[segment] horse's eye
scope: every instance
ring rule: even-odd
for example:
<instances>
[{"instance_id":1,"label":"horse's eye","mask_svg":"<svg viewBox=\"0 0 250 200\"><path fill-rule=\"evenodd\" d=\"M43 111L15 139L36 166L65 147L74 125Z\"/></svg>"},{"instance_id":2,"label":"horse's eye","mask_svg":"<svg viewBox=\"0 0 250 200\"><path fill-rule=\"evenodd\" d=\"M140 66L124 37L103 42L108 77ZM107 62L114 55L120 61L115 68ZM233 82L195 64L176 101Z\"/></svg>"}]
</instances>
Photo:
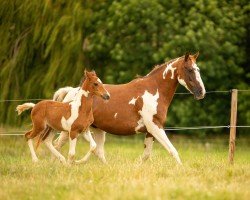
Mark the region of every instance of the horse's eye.
<instances>
[{"instance_id":1,"label":"horse's eye","mask_svg":"<svg viewBox=\"0 0 250 200\"><path fill-rule=\"evenodd\" d=\"M94 86L98 86L98 83L94 83Z\"/></svg>"}]
</instances>

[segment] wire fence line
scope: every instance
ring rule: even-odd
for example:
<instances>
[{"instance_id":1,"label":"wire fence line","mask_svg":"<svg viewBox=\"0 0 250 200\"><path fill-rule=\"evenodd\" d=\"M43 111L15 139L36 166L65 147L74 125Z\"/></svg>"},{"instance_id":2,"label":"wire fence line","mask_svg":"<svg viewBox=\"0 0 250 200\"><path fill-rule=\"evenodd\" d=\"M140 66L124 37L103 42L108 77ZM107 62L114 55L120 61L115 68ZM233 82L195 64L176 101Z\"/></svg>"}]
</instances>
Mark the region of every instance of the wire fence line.
<instances>
[{"instance_id":1,"label":"wire fence line","mask_svg":"<svg viewBox=\"0 0 250 200\"><path fill-rule=\"evenodd\" d=\"M233 126L227 125L223 125L221 126L203 126L185 127L165 127L164 130L167 131L172 131L191 130L196 130L209 129L228 128L234 127L239 128L250 128L250 126L246 125L241 125ZM24 131L5 131L1 132L0 130L0 136L23 136L26 131L22 130ZM7 100L0 100L0 104L2 102L14 102L31 101L36 101L45 100L43 99L9 99ZM219 93L230 93L233 91L231 90L222 90L218 91L218 90L216 91L207 91L206 94ZM238 92L250 92L250 89L239 89ZM183 93L176 93L174 94L181 95L189 95L192 93L185 92Z\"/></svg>"},{"instance_id":2,"label":"wire fence line","mask_svg":"<svg viewBox=\"0 0 250 200\"><path fill-rule=\"evenodd\" d=\"M0 104L2 102L15 102L30 101L34 101L47 100L45 99L39 98L35 98L33 99L6 99L0 100ZM231 90L223 90L219 91L219 90L217 91L206 91L206 94L219 93L230 93L233 91ZM174 94L181 95L192 95L191 93L187 92L177 92ZM238 92L250 92L250 88L249 90L247 89L239 89Z\"/></svg>"},{"instance_id":3,"label":"wire fence line","mask_svg":"<svg viewBox=\"0 0 250 200\"><path fill-rule=\"evenodd\" d=\"M195 130L210 129L227 128L228 128L228 129L232 127L241 128L250 128L250 126L246 125L241 125L233 126L228 125L224 126L202 126L186 127L165 127L164 130L167 131L172 131L189 130ZM24 130L20 131L16 130L18 131L4 131L0 132L0 136L21 136L25 135L22 133L28 132Z\"/></svg>"}]
</instances>

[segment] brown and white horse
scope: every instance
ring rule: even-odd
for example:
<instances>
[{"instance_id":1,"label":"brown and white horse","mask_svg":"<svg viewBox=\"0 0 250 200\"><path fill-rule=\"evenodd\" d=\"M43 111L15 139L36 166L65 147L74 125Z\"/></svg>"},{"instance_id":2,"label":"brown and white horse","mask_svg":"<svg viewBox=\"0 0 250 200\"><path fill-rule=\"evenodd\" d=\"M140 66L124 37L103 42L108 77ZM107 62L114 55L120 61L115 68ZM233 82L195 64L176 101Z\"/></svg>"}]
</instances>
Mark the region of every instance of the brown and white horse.
<instances>
[{"instance_id":1,"label":"brown and white horse","mask_svg":"<svg viewBox=\"0 0 250 200\"><path fill-rule=\"evenodd\" d=\"M131 135L140 132L145 133L146 137L144 142L145 147L142 159L144 160L148 159L151 153L154 139L155 138L159 141L170 154L175 158L178 163L181 163L178 153L166 135L164 129L164 124L166 120L167 112L176 90L178 83L179 83L192 93L197 100L204 98L205 94L205 88L200 75L199 69L196 64L198 53L194 55L185 54L187 55L172 60L166 63L157 66L146 76L133 80L127 84L115 85L104 85L112 97L107 103L100 99L94 98L93 110L94 118L94 122L92 125L93 136L97 144L97 147L94 152L104 163L105 161L104 150L105 132L117 135ZM54 99L68 101L72 99L77 88L66 87L58 90L55 94ZM68 138L67 134L62 132L56 142L56 148L59 150Z\"/></svg>"},{"instance_id":2,"label":"brown and white horse","mask_svg":"<svg viewBox=\"0 0 250 200\"><path fill-rule=\"evenodd\" d=\"M98 77L96 76L95 72L89 72L85 71L85 79L82 84L82 85L77 91L75 96L70 103L66 103L58 102L50 100L43 100L36 104L31 103L27 103L17 106L18 115L20 114L25 110L32 108L31 117L33 125L32 130L28 131L25 136L28 141L29 146L33 161L37 161L38 159L34 150L32 139L39 136L38 145L40 140L44 140L46 145L50 150L61 162L66 163L65 158L56 150L52 144L54 134L49 132L53 129L59 131L66 131L69 137L70 137L69 162L72 163L74 159L76 142L77 142L77 137L81 132L85 131L86 137L90 140L91 152L95 149L96 145L89 131L88 132L89 126L94 122L92 107L94 95L99 96L106 100L110 98L109 94Z\"/></svg>"}]
</instances>

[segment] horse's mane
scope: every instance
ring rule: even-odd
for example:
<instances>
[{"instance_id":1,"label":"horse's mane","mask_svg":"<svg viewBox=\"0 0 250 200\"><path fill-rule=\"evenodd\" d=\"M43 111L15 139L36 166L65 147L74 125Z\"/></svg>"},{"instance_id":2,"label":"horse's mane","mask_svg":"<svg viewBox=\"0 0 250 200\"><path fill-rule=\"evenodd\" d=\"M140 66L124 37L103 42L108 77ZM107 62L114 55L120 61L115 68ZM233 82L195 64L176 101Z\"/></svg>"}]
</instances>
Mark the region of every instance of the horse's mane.
<instances>
[{"instance_id":1,"label":"horse's mane","mask_svg":"<svg viewBox=\"0 0 250 200\"><path fill-rule=\"evenodd\" d=\"M175 61L175 60L179 58L175 58L173 59L172 59L162 64L156 65L154 67L146 76L154 75L157 71L158 72L159 69L161 69L161 67L166 66L170 63ZM181 58L183 57L178 57Z\"/></svg>"}]
</instances>

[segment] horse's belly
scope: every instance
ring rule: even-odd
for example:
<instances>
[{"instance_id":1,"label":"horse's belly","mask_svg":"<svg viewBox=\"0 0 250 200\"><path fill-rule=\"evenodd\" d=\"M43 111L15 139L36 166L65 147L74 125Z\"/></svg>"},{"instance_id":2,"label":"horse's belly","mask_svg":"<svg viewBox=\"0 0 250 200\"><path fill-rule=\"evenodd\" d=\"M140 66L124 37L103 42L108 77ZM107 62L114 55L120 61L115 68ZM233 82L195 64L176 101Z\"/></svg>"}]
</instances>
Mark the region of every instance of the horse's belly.
<instances>
[{"instance_id":1,"label":"horse's belly","mask_svg":"<svg viewBox=\"0 0 250 200\"><path fill-rule=\"evenodd\" d=\"M105 111L107 112L102 112L102 109L98 109L94 114L94 121L93 126L105 131L106 132L117 135L132 135L136 133L136 128L139 124L137 123L140 119L139 115L138 115L133 112L128 112L123 111L111 112Z\"/></svg>"}]
</instances>

